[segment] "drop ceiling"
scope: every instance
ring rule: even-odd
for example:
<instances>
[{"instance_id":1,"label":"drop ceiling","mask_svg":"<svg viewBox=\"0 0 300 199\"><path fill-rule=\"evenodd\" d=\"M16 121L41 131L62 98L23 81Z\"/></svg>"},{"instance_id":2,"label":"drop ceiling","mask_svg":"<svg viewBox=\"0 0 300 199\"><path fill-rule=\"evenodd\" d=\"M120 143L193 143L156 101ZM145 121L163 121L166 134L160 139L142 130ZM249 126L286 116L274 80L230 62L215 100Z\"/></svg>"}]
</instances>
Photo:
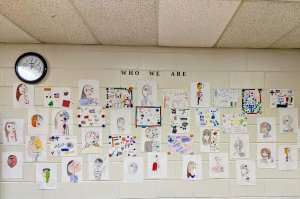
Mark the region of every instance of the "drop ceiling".
<instances>
[{"instance_id":1,"label":"drop ceiling","mask_svg":"<svg viewBox=\"0 0 300 199\"><path fill-rule=\"evenodd\" d=\"M30 43L63 44L118 45L131 46L154 46L228 48L300 48L300 0L0 0L0 43Z\"/></svg>"}]
</instances>

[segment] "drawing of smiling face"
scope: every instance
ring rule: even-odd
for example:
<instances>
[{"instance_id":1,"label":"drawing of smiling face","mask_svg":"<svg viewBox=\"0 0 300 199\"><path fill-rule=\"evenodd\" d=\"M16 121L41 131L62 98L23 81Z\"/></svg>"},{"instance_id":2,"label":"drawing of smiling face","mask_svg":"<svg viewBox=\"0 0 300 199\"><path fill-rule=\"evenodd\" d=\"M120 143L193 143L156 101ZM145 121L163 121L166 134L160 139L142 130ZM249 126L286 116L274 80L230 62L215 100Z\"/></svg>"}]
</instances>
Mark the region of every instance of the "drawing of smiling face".
<instances>
[{"instance_id":1,"label":"drawing of smiling face","mask_svg":"<svg viewBox=\"0 0 300 199\"><path fill-rule=\"evenodd\" d=\"M96 145L99 141L99 133L92 131L91 131L87 133L85 137L86 144L91 145Z\"/></svg>"},{"instance_id":2,"label":"drawing of smiling face","mask_svg":"<svg viewBox=\"0 0 300 199\"><path fill-rule=\"evenodd\" d=\"M17 157L14 155L10 155L7 160L7 163L10 168L12 168L16 166L17 164Z\"/></svg>"},{"instance_id":3,"label":"drawing of smiling face","mask_svg":"<svg viewBox=\"0 0 300 199\"><path fill-rule=\"evenodd\" d=\"M92 96L94 92L94 88L90 85L86 85L85 87L84 85L83 91L85 95L87 98Z\"/></svg>"},{"instance_id":4,"label":"drawing of smiling face","mask_svg":"<svg viewBox=\"0 0 300 199\"><path fill-rule=\"evenodd\" d=\"M80 172L81 168L81 163L75 160L71 160L68 164L67 166L67 170L69 174L74 174Z\"/></svg>"}]
</instances>

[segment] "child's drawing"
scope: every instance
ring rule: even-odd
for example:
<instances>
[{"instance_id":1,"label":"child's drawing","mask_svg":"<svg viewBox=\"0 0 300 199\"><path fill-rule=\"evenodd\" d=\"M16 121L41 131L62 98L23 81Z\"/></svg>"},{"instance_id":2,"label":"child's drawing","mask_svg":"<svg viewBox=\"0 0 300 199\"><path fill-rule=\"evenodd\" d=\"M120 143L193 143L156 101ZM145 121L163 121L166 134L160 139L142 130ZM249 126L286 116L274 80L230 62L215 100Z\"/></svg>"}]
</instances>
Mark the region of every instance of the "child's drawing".
<instances>
[{"instance_id":1,"label":"child's drawing","mask_svg":"<svg viewBox=\"0 0 300 199\"><path fill-rule=\"evenodd\" d=\"M70 109L52 109L52 135L72 135L73 133L73 111Z\"/></svg>"},{"instance_id":2,"label":"child's drawing","mask_svg":"<svg viewBox=\"0 0 300 199\"><path fill-rule=\"evenodd\" d=\"M3 137L3 144L6 145L22 145L23 143L23 131L24 123L23 119L4 119L3 122Z\"/></svg>"},{"instance_id":3,"label":"child's drawing","mask_svg":"<svg viewBox=\"0 0 300 199\"><path fill-rule=\"evenodd\" d=\"M139 81L138 84L138 105L141 106L156 106L157 104L157 82L155 81Z\"/></svg>"},{"instance_id":4,"label":"child's drawing","mask_svg":"<svg viewBox=\"0 0 300 199\"><path fill-rule=\"evenodd\" d=\"M80 80L79 83L79 105L82 106L89 106L98 105L99 103L99 81L97 80Z\"/></svg>"},{"instance_id":5,"label":"child's drawing","mask_svg":"<svg viewBox=\"0 0 300 199\"><path fill-rule=\"evenodd\" d=\"M23 83L14 83L13 86L13 107L16 108L33 108L34 106L34 86Z\"/></svg>"},{"instance_id":6,"label":"child's drawing","mask_svg":"<svg viewBox=\"0 0 300 199\"><path fill-rule=\"evenodd\" d=\"M236 181L237 185L245 185L243 186L252 185L256 185L256 172L255 161L253 160L237 160L236 163Z\"/></svg>"},{"instance_id":7,"label":"child's drawing","mask_svg":"<svg viewBox=\"0 0 300 199\"><path fill-rule=\"evenodd\" d=\"M136 119L135 124L136 122L136 127L150 127L161 126L161 108L159 105L158 107L154 106L136 106Z\"/></svg>"},{"instance_id":8,"label":"child's drawing","mask_svg":"<svg viewBox=\"0 0 300 199\"><path fill-rule=\"evenodd\" d=\"M40 135L35 135L33 136L26 136L26 151L25 153L26 161L31 162L39 162L46 161L47 157L47 138L44 134L44 136Z\"/></svg>"},{"instance_id":9,"label":"child's drawing","mask_svg":"<svg viewBox=\"0 0 300 199\"><path fill-rule=\"evenodd\" d=\"M233 159L244 158L249 158L249 135L247 134L231 134L230 137L230 158Z\"/></svg>"},{"instance_id":10,"label":"child's drawing","mask_svg":"<svg viewBox=\"0 0 300 199\"><path fill-rule=\"evenodd\" d=\"M297 150L296 145L280 145L278 149L278 154L279 170L297 170Z\"/></svg>"},{"instance_id":11,"label":"child's drawing","mask_svg":"<svg viewBox=\"0 0 300 199\"><path fill-rule=\"evenodd\" d=\"M163 92L163 100L164 108L180 109L184 109L189 107L188 95L188 91L183 89L165 89Z\"/></svg>"},{"instance_id":12,"label":"child's drawing","mask_svg":"<svg viewBox=\"0 0 300 199\"><path fill-rule=\"evenodd\" d=\"M111 134L130 134L131 132L131 110L129 109L122 108L120 109L111 109L110 125L111 129Z\"/></svg>"},{"instance_id":13,"label":"child's drawing","mask_svg":"<svg viewBox=\"0 0 300 199\"><path fill-rule=\"evenodd\" d=\"M275 117L272 117L268 118L257 118L257 142L276 142L276 119Z\"/></svg>"},{"instance_id":14,"label":"child's drawing","mask_svg":"<svg viewBox=\"0 0 300 199\"><path fill-rule=\"evenodd\" d=\"M196 121L196 125L199 126L220 126L220 112L218 108L201 108L197 109L196 109L195 113Z\"/></svg>"},{"instance_id":15,"label":"child's drawing","mask_svg":"<svg viewBox=\"0 0 300 199\"><path fill-rule=\"evenodd\" d=\"M177 134L176 133L180 134L184 133L182 134L190 133L190 109L171 109L171 130L173 134Z\"/></svg>"},{"instance_id":16,"label":"child's drawing","mask_svg":"<svg viewBox=\"0 0 300 199\"><path fill-rule=\"evenodd\" d=\"M77 136L52 136L49 138L50 144L50 156L76 156L77 154Z\"/></svg>"},{"instance_id":17,"label":"child's drawing","mask_svg":"<svg viewBox=\"0 0 300 199\"><path fill-rule=\"evenodd\" d=\"M209 174L210 178L228 178L228 154L226 153L209 153Z\"/></svg>"},{"instance_id":18,"label":"child's drawing","mask_svg":"<svg viewBox=\"0 0 300 199\"><path fill-rule=\"evenodd\" d=\"M36 184L38 188L39 189L43 190L43 189L47 190L48 189L57 189L57 165L54 163L37 163L36 166Z\"/></svg>"},{"instance_id":19,"label":"child's drawing","mask_svg":"<svg viewBox=\"0 0 300 199\"><path fill-rule=\"evenodd\" d=\"M298 129L298 109L294 108L295 109L281 109L279 110L280 126L280 132L283 133L289 133L294 132L296 133Z\"/></svg>"},{"instance_id":20,"label":"child's drawing","mask_svg":"<svg viewBox=\"0 0 300 199\"><path fill-rule=\"evenodd\" d=\"M63 157L62 160L62 180L60 181L67 183L78 183L82 181L82 158L80 157Z\"/></svg>"},{"instance_id":21,"label":"child's drawing","mask_svg":"<svg viewBox=\"0 0 300 199\"><path fill-rule=\"evenodd\" d=\"M142 133L142 151L145 152L160 152L161 150L161 128L159 127L147 127L141 129Z\"/></svg>"},{"instance_id":22,"label":"child's drawing","mask_svg":"<svg viewBox=\"0 0 300 199\"><path fill-rule=\"evenodd\" d=\"M115 136L110 135L109 138L109 155L110 157L115 156L133 156L136 152L136 146L135 148L136 140L132 137L134 136L113 135Z\"/></svg>"},{"instance_id":23,"label":"child's drawing","mask_svg":"<svg viewBox=\"0 0 300 199\"><path fill-rule=\"evenodd\" d=\"M48 134L49 132L49 110L44 108L38 108L34 109L29 109L28 112L28 134Z\"/></svg>"},{"instance_id":24,"label":"child's drawing","mask_svg":"<svg viewBox=\"0 0 300 199\"><path fill-rule=\"evenodd\" d=\"M23 178L23 153L21 152L2 152L2 178L5 179L16 179Z\"/></svg>"},{"instance_id":25,"label":"child's drawing","mask_svg":"<svg viewBox=\"0 0 300 199\"><path fill-rule=\"evenodd\" d=\"M260 114L262 111L262 89L242 89L242 109L243 113L250 114Z\"/></svg>"},{"instance_id":26,"label":"child's drawing","mask_svg":"<svg viewBox=\"0 0 300 199\"><path fill-rule=\"evenodd\" d=\"M108 180L109 180L109 159L108 155L105 155L95 154L93 155L89 155L89 180L97 181Z\"/></svg>"},{"instance_id":27,"label":"child's drawing","mask_svg":"<svg viewBox=\"0 0 300 199\"><path fill-rule=\"evenodd\" d=\"M123 168L123 182L126 183L138 183L143 182L144 178L144 173L143 169L144 167L143 162L143 158L141 157L124 157Z\"/></svg>"},{"instance_id":28,"label":"child's drawing","mask_svg":"<svg viewBox=\"0 0 300 199\"><path fill-rule=\"evenodd\" d=\"M44 90L44 107L54 107L59 108L66 107L66 108L70 107L71 103L71 88L57 87L45 87Z\"/></svg>"},{"instance_id":29,"label":"child's drawing","mask_svg":"<svg viewBox=\"0 0 300 199\"><path fill-rule=\"evenodd\" d=\"M174 154L178 153L179 154L188 154L192 152L192 144L193 144L192 140L192 136L189 134L179 134L175 135L171 134L172 135L168 135L168 149L169 153Z\"/></svg>"},{"instance_id":30,"label":"child's drawing","mask_svg":"<svg viewBox=\"0 0 300 199\"><path fill-rule=\"evenodd\" d=\"M81 106L79 107L78 108L78 126L81 127L105 127L105 115L104 110L102 107L94 106Z\"/></svg>"},{"instance_id":31,"label":"child's drawing","mask_svg":"<svg viewBox=\"0 0 300 199\"><path fill-rule=\"evenodd\" d=\"M220 148L220 140L219 135L220 137L219 128L217 127L204 127L200 128L200 140L201 138L200 145L200 151L203 152L219 152Z\"/></svg>"},{"instance_id":32,"label":"child's drawing","mask_svg":"<svg viewBox=\"0 0 300 199\"><path fill-rule=\"evenodd\" d=\"M168 162L168 158L166 153L153 152L149 152L151 153L148 153L148 177L152 179L156 179L167 178L168 172L167 173Z\"/></svg>"},{"instance_id":33,"label":"child's drawing","mask_svg":"<svg viewBox=\"0 0 300 199\"><path fill-rule=\"evenodd\" d=\"M200 155L183 155L182 166L182 179L185 180L200 180L202 177L202 156Z\"/></svg>"},{"instance_id":34,"label":"child's drawing","mask_svg":"<svg viewBox=\"0 0 300 199\"><path fill-rule=\"evenodd\" d=\"M210 84L207 82L192 82L191 85L191 107L210 107Z\"/></svg>"},{"instance_id":35,"label":"child's drawing","mask_svg":"<svg viewBox=\"0 0 300 199\"><path fill-rule=\"evenodd\" d=\"M213 106L219 108L234 108L239 106L239 104L240 90L237 88L215 88L213 94Z\"/></svg>"},{"instance_id":36,"label":"child's drawing","mask_svg":"<svg viewBox=\"0 0 300 199\"><path fill-rule=\"evenodd\" d=\"M82 153L100 153L103 148L102 143L102 128L92 127L86 127L88 128L83 128L81 129L82 135Z\"/></svg>"},{"instance_id":37,"label":"child's drawing","mask_svg":"<svg viewBox=\"0 0 300 199\"><path fill-rule=\"evenodd\" d=\"M222 117L222 125L223 133L247 133L247 119L246 114L223 114Z\"/></svg>"},{"instance_id":38,"label":"child's drawing","mask_svg":"<svg viewBox=\"0 0 300 199\"><path fill-rule=\"evenodd\" d=\"M260 168L276 168L276 144L270 143L264 143L262 144L258 144L257 147L257 167Z\"/></svg>"},{"instance_id":39,"label":"child's drawing","mask_svg":"<svg viewBox=\"0 0 300 199\"><path fill-rule=\"evenodd\" d=\"M106 108L120 108L129 107L133 107L133 88L131 87L127 88L106 88Z\"/></svg>"},{"instance_id":40,"label":"child's drawing","mask_svg":"<svg viewBox=\"0 0 300 199\"><path fill-rule=\"evenodd\" d=\"M270 89L270 108L294 108L294 89Z\"/></svg>"}]
</instances>

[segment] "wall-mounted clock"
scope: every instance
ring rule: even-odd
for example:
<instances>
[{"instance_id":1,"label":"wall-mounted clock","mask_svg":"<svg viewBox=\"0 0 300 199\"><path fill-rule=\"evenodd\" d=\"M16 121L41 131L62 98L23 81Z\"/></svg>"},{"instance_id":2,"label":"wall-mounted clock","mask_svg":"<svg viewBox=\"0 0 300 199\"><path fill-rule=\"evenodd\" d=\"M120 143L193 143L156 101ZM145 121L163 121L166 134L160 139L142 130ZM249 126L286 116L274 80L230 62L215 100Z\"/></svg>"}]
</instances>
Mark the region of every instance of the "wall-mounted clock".
<instances>
[{"instance_id":1,"label":"wall-mounted clock","mask_svg":"<svg viewBox=\"0 0 300 199\"><path fill-rule=\"evenodd\" d=\"M32 52L27 52L29 53L22 54L17 60L15 64L15 72L18 78L22 81L26 83L32 84L36 83L40 81L46 76L47 72L47 64L45 59L39 54Z\"/></svg>"}]
</instances>

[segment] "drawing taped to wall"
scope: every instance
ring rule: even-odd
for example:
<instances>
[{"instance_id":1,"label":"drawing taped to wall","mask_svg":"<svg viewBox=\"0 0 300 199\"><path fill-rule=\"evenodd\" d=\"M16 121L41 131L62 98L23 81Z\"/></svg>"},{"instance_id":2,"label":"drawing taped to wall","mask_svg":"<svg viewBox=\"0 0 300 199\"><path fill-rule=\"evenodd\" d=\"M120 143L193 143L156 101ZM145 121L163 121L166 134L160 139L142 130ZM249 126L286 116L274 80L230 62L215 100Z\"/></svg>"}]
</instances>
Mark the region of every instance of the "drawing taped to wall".
<instances>
[{"instance_id":1,"label":"drawing taped to wall","mask_svg":"<svg viewBox=\"0 0 300 199\"><path fill-rule=\"evenodd\" d=\"M49 110L45 108L37 108L33 109L29 109L28 112L28 134L48 134L49 132Z\"/></svg>"},{"instance_id":2,"label":"drawing taped to wall","mask_svg":"<svg viewBox=\"0 0 300 199\"><path fill-rule=\"evenodd\" d=\"M294 89L270 89L270 108L294 108Z\"/></svg>"},{"instance_id":3,"label":"drawing taped to wall","mask_svg":"<svg viewBox=\"0 0 300 199\"><path fill-rule=\"evenodd\" d=\"M31 136L26 136L26 150L25 155L27 163L28 162L41 162L46 161L47 157L47 137L44 135L33 135Z\"/></svg>"},{"instance_id":4,"label":"drawing taped to wall","mask_svg":"<svg viewBox=\"0 0 300 199\"><path fill-rule=\"evenodd\" d=\"M177 135L170 134L172 135L168 135L168 152L172 154L190 154L192 151L192 143L193 145L192 138L192 134L175 134Z\"/></svg>"},{"instance_id":5,"label":"drawing taped to wall","mask_svg":"<svg viewBox=\"0 0 300 199\"><path fill-rule=\"evenodd\" d=\"M70 109L62 109L54 108L56 109L52 109L52 135L72 135L73 133L73 111Z\"/></svg>"},{"instance_id":6,"label":"drawing taped to wall","mask_svg":"<svg viewBox=\"0 0 300 199\"><path fill-rule=\"evenodd\" d=\"M102 128L92 127L81 128L82 136L82 153L100 153L103 148L102 143Z\"/></svg>"},{"instance_id":7,"label":"drawing taped to wall","mask_svg":"<svg viewBox=\"0 0 300 199\"><path fill-rule=\"evenodd\" d=\"M106 108L118 108L133 107L133 88L131 87L127 88L106 88Z\"/></svg>"},{"instance_id":8,"label":"drawing taped to wall","mask_svg":"<svg viewBox=\"0 0 300 199\"><path fill-rule=\"evenodd\" d=\"M189 107L188 95L188 91L184 89L164 89L163 92L163 100L164 108L179 109L184 109Z\"/></svg>"},{"instance_id":9,"label":"drawing taped to wall","mask_svg":"<svg viewBox=\"0 0 300 199\"><path fill-rule=\"evenodd\" d=\"M138 85L138 105L141 106L156 106L157 104L157 82L155 81L139 81L137 87Z\"/></svg>"},{"instance_id":10,"label":"drawing taped to wall","mask_svg":"<svg viewBox=\"0 0 300 199\"><path fill-rule=\"evenodd\" d=\"M219 108L234 108L239 106L239 104L240 90L237 88L215 88L213 94L213 106Z\"/></svg>"},{"instance_id":11,"label":"drawing taped to wall","mask_svg":"<svg viewBox=\"0 0 300 199\"><path fill-rule=\"evenodd\" d=\"M210 84L207 82L192 82L191 85L191 107L210 107Z\"/></svg>"},{"instance_id":12,"label":"drawing taped to wall","mask_svg":"<svg viewBox=\"0 0 300 199\"><path fill-rule=\"evenodd\" d=\"M276 148L276 144L274 143L264 143L260 144L257 144L257 167L260 168L276 168L276 155L277 157Z\"/></svg>"},{"instance_id":13,"label":"drawing taped to wall","mask_svg":"<svg viewBox=\"0 0 300 199\"><path fill-rule=\"evenodd\" d=\"M111 109L110 126L111 130L111 134L130 134L131 132L131 110L129 109L121 108L119 109Z\"/></svg>"},{"instance_id":14,"label":"drawing taped to wall","mask_svg":"<svg viewBox=\"0 0 300 199\"><path fill-rule=\"evenodd\" d=\"M185 180L201 180L202 178L202 156L200 155L183 155L182 166L182 179Z\"/></svg>"},{"instance_id":15,"label":"drawing taped to wall","mask_svg":"<svg viewBox=\"0 0 300 199\"><path fill-rule=\"evenodd\" d=\"M167 173L168 163L168 158L166 153L153 152L149 152L151 153L148 153L148 177L152 179L158 179L167 178L168 172Z\"/></svg>"},{"instance_id":16,"label":"drawing taped to wall","mask_svg":"<svg viewBox=\"0 0 300 199\"><path fill-rule=\"evenodd\" d=\"M44 90L44 107L49 107L49 108L53 107L60 108L66 107L66 108L70 107L71 103L71 88L61 87L45 87Z\"/></svg>"},{"instance_id":17,"label":"drawing taped to wall","mask_svg":"<svg viewBox=\"0 0 300 199\"><path fill-rule=\"evenodd\" d=\"M36 166L36 185L38 189L44 190L57 189L57 165L54 163L37 163Z\"/></svg>"},{"instance_id":18,"label":"drawing taped to wall","mask_svg":"<svg viewBox=\"0 0 300 199\"><path fill-rule=\"evenodd\" d=\"M2 178L5 179L18 179L23 178L23 153L21 152L2 152Z\"/></svg>"},{"instance_id":19,"label":"drawing taped to wall","mask_svg":"<svg viewBox=\"0 0 300 199\"><path fill-rule=\"evenodd\" d=\"M136 106L136 117L135 121L136 127L144 127L142 128L149 127L156 127L161 126L161 107L159 106Z\"/></svg>"},{"instance_id":20,"label":"drawing taped to wall","mask_svg":"<svg viewBox=\"0 0 300 199\"><path fill-rule=\"evenodd\" d=\"M237 160L236 163L236 181L237 185L249 186L250 185L256 185L256 174L255 161L253 160Z\"/></svg>"},{"instance_id":21,"label":"drawing taped to wall","mask_svg":"<svg viewBox=\"0 0 300 199\"><path fill-rule=\"evenodd\" d=\"M201 138L200 145L200 151L203 152L219 152L220 150L220 137L219 133L220 131L218 127L203 127L201 128L200 129L200 140Z\"/></svg>"},{"instance_id":22,"label":"drawing taped to wall","mask_svg":"<svg viewBox=\"0 0 300 199\"><path fill-rule=\"evenodd\" d=\"M161 128L159 127L147 127L141 129L142 133L142 152L160 152L161 150Z\"/></svg>"},{"instance_id":23,"label":"drawing taped to wall","mask_svg":"<svg viewBox=\"0 0 300 199\"><path fill-rule=\"evenodd\" d=\"M77 136L52 136L49 138L50 144L50 156L76 156L77 154Z\"/></svg>"},{"instance_id":24,"label":"drawing taped to wall","mask_svg":"<svg viewBox=\"0 0 300 199\"><path fill-rule=\"evenodd\" d=\"M246 114L223 114L222 117L222 125L223 133L247 133L247 119Z\"/></svg>"},{"instance_id":25,"label":"drawing taped to wall","mask_svg":"<svg viewBox=\"0 0 300 199\"><path fill-rule=\"evenodd\" d=\"M209 153L209 174L210 178L228 178L229 173L228 170L228 154L226 153Z\"/></svg>"},{"instance_id":26,"label":"drawing taped to wall","mask_svg":"<svg viewBox=\"0 0 300 199\"><path fill-rule=\"evenodd\" d=\"M143 182L144 178L144 171L143 158L141 157L124 157L123 168L123 182L126 183L138 183Z\"/></svg>"},{"instance_id":27,"label":"drawing taped to wall","mask_svg":"<svg viewBox=\"0 0 300 199\"><path fill-rule=\"evenodd\" d=\"M78 108L78 126L81 127L105 127L105 113L103 108L102 107L90 106L81 106L79 107Z\"/></svg>"},{"instance_id":28,"label":"drawing taped to wall","mask_svg":"<svg viewBox=\"0 0 300 199\"><path fill-rule=\"evenodd\" d=\"M98 105L99 103L99 80L80 80L79 83L79 105L82 106L91 106Z\"/></svg>"},{"instance_id":29,"label":"drawing taped to wall","mask_svg":"<svg viewBox=\"0 0 300 199\"><path fill-rule=\"evenodd\" d=\"M279 170L296 170L297 168L297 150L296 145L279 145L278 150L278 157L279 167L278 165Z\"/></svg>"},{"instance_id":30,"label":"drawing taped to wall","mask_svg":"<svg viewBox=\"0 0 300 199\"><path fill-rule=\"evenodd\" d=\"M80 157L63 157L62 160L62 177L61 182L68 183L78 183L82 181L82 158Z\"/></svg>"},{"instance_id":31,"label":"drawing taped to wall","mask_svg":"<svg viewBox=\"0 0 300 199\"><path fill-rule=\"evenodd\" d=\"M196 109L195 113L196 121L196 125L199 126L220 126L220 112L218 108L201 108L197 109Z\"/></svg>"},{"instance_id":32,"label":"drawing taped to wall","mask_svg":"<svg viewBox=\"0 0 300 199\"><path fill-rule=\"evenodd\" d=\"M110 135L109 138L109 157L116 156L133 156L136 152L136 141L134 137L133 136L117 135Z\"/></svg>"},{"instance_id":33,"label":"drawing taped to wall","mask_svg":"<svg viewBox=\"0 0 300 199\"><path fill-rule=\"evenodd\" d=\"M171 109L171 132L174 134L178 133L179 134L183 134L190 133L190 109Z\"/></svg>"},{"instance_id":34,"label":"drawing taped to wall","mask_svg":"<svg viewBox=\"0 0 300 199\"><path fill-rule=\"evenodd\" d=\"M261 114L262 112L262 89L242 89L242 109L243 113L250 114Z\"/></svg>"},{"instance_id":35,"label":"drawing taped to wall","mask_svg":"<svg viewBox=\"0 0 300 199\"><path fill-rule=\"evenodd\" d=\"M34 86L23 83L14 83L13 86L13 108L33 108L34 106Z\"/></svg>"},{"instance_id":36,"label":"drawing taped to wall","mask_svg":"<svg viewBox=\"0 0 300 199\"><path fill-rule=\"evenodd\" d=\"M230 158L233 159L244 159L249 158L249 135L247 134L231 134L230 137Z\"/></svg>"},{"instance_id":37,"label":"drawing taped to wall","mask_svg":"<svg viewBox=\"0 0 300 199\"><path fill-rule=\"evenodd\" d=\"M105 155L95 154L93 155L89 155L89 180L98 181L109 180L109 171L110 173L109 166L109 159L108 155Z\"/></svg>"},{"instance_id":38,"label":"drawing taped to wall","mask_svg":"<svg viewBox=\"0 0 300 199\"><path fill-rule=\"evenodd\" d=\"M257 142L276 142L276 119L275 117L272 117L268 118L257 118Z\"/></svg>"},{"instance_id":39,"label":"drawing taped to wall","mask_svg":"<svg viewBox=\"0 0 300 199\"><path fill-rule=\"evenodd\" d=\"M297 133L298 127L298 109L296 108L292 109L281 109L279 110L280 126L280 132L283 133L293 133L291 132Z\"/></svg>"},{"instance_id":40,"label":"drawing taped to wall","mask_svg":"<svg viewBox=\"0 0 300 199\"><path fill-rule=\"evenodd\" d=\"M23 140L23 134L24 120L22 119L4 119L3 122L3 128L2 132L3 132L2 136L3 140L3 145L21 145L24 143Z\"/></svg>"}]
</instances>

